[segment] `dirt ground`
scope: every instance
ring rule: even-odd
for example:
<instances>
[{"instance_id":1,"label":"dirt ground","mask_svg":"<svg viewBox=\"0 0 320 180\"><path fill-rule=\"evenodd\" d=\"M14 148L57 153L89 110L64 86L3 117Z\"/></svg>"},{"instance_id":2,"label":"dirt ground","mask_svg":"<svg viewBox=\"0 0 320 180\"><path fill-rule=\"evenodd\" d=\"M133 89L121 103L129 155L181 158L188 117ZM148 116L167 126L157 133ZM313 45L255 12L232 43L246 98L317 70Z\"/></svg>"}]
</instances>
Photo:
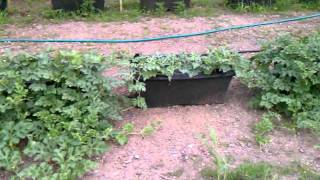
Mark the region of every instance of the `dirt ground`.
<instances>
[{"instance_id":1,"label":"dirt ground","mask_svg":"<svg viewBox=\"0 0 320 180\"><path fill-rule=\"evenodd\" d=\"M263 161L282 166L290 165L291 163L298 162L307 165L316 170L320 170L320 153L312 147L320 140L307 133L295 133L282 129L277 130L271 134L271 143L263 147L259 147L255 142L252 130L253 123L257 122L262 112L248 108L248 101L252 94L247 88L240 84L238 80L234 79L229 88L224 104L197 106L179 106L164 108L151 108L147 110L141 110L135 109L125 113L124 122L131 122L139 129L154 121L161 121L161 128L149 137L143 138L139 136L135 136L131 137L128 144L121 147L115 146L100 159L100 165L98 169L87 174L83 179L98 180L108 179L112 180L127 179L144 179L148 180L165 179L181 179L185 180L194 179L201 179L199 171L206 166L213 165L207 150L198 137L202 133L208 134L209 128L213 128L217 133L219 144L218 148L219 152L230 159L233 168L242 162L248 161L257 162Z\"/></svg>"},{"instance_id":2,"label":"dirt ground","mask_svg":"<svg viewBox=\"0 0 320 180\"><path fill-rule=\"evenodd\" d=\"M100 23L88 22L67 22L59 24L34 24L24 27L18 27L11 25L6 26L0 33L0 37L8 37L58 39L121 39L132 38L153 37L163 35L197 32L216 28L253 23L282 18L287 16L273 15L250 15L227 14L209 18L200 17L187 19L175 18L166 18L144 19L138 22L131 23L127 22ZM61 49L93 50L106 54L116 51L127 51L134 54L138 53L148 54L157 53L200 52L206 51L209 47L226 46L236 50L246 50L259 48L260 42L275 37L280 34L291 32L297 34L306 34L319 29L320 18L310 20L284 24L225 32L211 35L161 41L141 43L115 44L108 44L76 43L70 44L46 43L38 44L32 43L0 44L0 53L7 49L16 50L24 50L30 52L48 48ZM291 14L290 16L303 15L301 14Z\"/></svg>"},{"instance_id":3,"label":"dirt ground","mask_svg":"<svg viewBox=\"0 0 320 180\"><path fill-rule=\"evenodd\" d=\"M255 162L264 161L280 165L287 165L294 162L298 162L307 165L315 170L320 171L320 152L314 148L314 144L319 144L320 140L306 132L293 132L280 127L271 134L271 143L262 148L256 145L252 128L253 124L258 121L262 112L248 108L248 101L253 94L237 80L234 79L231 84L224 104L196 106L179 106L164 108L152 108L145 110L133 109L124 113L124 120L121 124L131 121L139 130L153 121L161 121L161 128L150 137L142 138L138 136L132 136L127 145L120 147L116 146L99 158L99 168L87 174L81 179L108 179L112 180L127 179L144 179L149 180L166 179L200 179L199 171L205 166L213 164L206 149L197 137L201 133L208 133L209 128L215 129L219 139L219 152L230 158L233 167L244 161L251 161ZM171 19L145 19L136 23L121 22L109 23L67 22L60 24L35 24L25 27L7 26L4 31L0 33L0 37L49 38L86 38L90 39L135 38L202 31L214 28L258 22L283 17L278 15L244 15L227 14L211 18ZM320 26L320 18L313 20L235 31L221 33L214 35L136 44L55 44L20 44L0 44L0 53L7 49L16 50L23 50L33 52L46 48L50 46L55 49L71 49L86 50L91 49L106 54L115 51L127 51L131 53L137 53L150 54L158 52L163 53L192 52L204 52L210 47L227 46L235 50L259 49L259 42L269 39L286 32L290 32L301 35L316 31Z\"/></svg>"}]
</instances>

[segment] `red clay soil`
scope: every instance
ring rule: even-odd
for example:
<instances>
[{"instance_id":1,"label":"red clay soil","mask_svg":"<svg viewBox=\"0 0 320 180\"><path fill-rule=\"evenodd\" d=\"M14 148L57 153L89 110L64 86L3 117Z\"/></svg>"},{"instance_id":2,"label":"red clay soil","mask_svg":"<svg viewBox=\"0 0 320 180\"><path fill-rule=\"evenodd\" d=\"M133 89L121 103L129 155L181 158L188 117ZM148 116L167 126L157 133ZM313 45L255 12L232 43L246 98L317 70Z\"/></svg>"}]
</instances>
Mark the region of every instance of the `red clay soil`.
<instances>
[{"instance_id":1,"label":"red clay soil","mask_svg":"<svg viewBox=\"0 0 320 180\"><path fill-rule=\"evenodd\" d=\"M0 35L0 37L25 38L62 39L119 39L136 38L151 37L163 35L197 32L220 27L226 27L234 25L241 25L251 23L255 23L275 19L284 18L284 16L276 15L248 15L228 14L210 18L206 18L200 17L187 19L175 18L165 18L145 19L138 22L131 23L127 22L100 23L86 22L67 22L59 24L35 24L21 28L11 25L7 26ZM257 49L261 41L275 37L280 34L290 32L297 34L307 34L319 28L320 18L312 20L248 29L225 32L212 35L162 41L142 43L114 44L98 44L86 43L82 44L78 43L69 44L47 43L40 44L30 43L18 43L0 44L0 53L9 48L13 50L24 50L32 52L50 47L56 49L63 49L94 50L106 54L115 51L127 51L131 53L140 53L147 54L158 53L197 52L204 52L210 47L227 46L236 50ZM293 14L290 16L297 16L302 14Z\"/></svg>"},{"instance_id":2,"label":"red clay soil","mask_svg":"<svg viewBox=\"0 0 320 180\"><path fill-rule=\"evenodd\" d=\"M230 159L232 167L236 166L240 163L246 161L258 162L263 161L281 166L285 166L297 162L307 165L313 169L320 170L320 152L313 147L320 140L308 133L296 133L283 129L275 130L271 135L271 143L263 147L259 147L254 140L254 136L252 129L253 124L258 121L262 112L248 108L248 101L253 94L249 90L234 79L231 84L224 104L196 106L179 106L163 108L151 108L147 110L134 109L125 113L124 120L121 124L129 122L134 123L138 130L154 121L161 121L161 128L150 137L132 136L126 146L114 146L111 150L101 157L98 169L87 174L83 179L108 179L112 180L133 179L153 180L162 179L181 179L185 180L194 179L201 179L200 170L205 167L213 164L207 150L198 137L202 133L208 134L209 128L213 128L217 133L219 140L218 151Z\"/></svg>"}]
</instances>

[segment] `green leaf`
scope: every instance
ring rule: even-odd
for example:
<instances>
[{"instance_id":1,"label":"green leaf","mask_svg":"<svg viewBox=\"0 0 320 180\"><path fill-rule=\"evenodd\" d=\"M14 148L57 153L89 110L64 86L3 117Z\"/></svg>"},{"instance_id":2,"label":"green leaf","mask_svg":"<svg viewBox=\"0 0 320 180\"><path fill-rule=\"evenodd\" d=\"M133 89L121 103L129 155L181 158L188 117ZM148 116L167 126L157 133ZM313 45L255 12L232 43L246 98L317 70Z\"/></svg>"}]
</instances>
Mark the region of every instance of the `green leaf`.
<instances>
[{"instance_id":1,"label":"green leaf","mask_svg":"<svg viewBox=\"0 0 320 180\"><path fill-rule=\"evenodd\" d=\"M129 134L133 132L134 130L134 125L131 123L126 123L122 128L122 132L126 134Z\"/></svg>"},{"instance_id":2,"label":"green leaf","mask_svg":"<svg viewBox=\"0 0 320 180\"><path fill-rule=\"evenodd\" d=\"M126 143L127 145L128 139L127 135L121 133L117 135L116 136L115 138L117 142L118 143L121 145L125 145Z\"/></svg>"}]
</instances>

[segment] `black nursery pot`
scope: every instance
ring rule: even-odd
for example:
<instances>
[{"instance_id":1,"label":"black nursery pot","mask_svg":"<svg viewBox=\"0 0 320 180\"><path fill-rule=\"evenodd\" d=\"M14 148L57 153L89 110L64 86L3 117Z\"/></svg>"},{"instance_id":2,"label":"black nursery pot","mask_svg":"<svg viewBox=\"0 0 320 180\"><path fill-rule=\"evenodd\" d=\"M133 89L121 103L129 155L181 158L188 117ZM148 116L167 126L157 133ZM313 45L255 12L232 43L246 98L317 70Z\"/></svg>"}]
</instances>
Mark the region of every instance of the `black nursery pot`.
<instances>
[{"instance_id":1,"label":"black nursery pot","mask_svg":"<svg viewBox=\"0 0 320 180\"><path fill-rule=\"evenodd\" d=\"M83 2L83 0L51 0L52 5L53 9L61 9L67 11L73 11L78 10L80 9ZM105 1L106 0L95 0L93 5L96 9L100 9L100 10L104 9Z\"/></svg>"},{"instance_id":2,"label":"black nursery pot","mask_svg":"<svg viewBox=\"0 0 320 180\"><path fill-rule=\"evenodd\" d=\"M174 10L176 9L179 2L184 2L185 5L188 9L190 6L190 0L165 0L164 3L165 1L165 6L167 9L168 10Z\"/></svg>"},{"instance_id":3,"label":"black nursery pot","mask_svg":"<svg viewBox=\"0 0 320 180\"><path fill-rule=\"evenodd\" d=\"M184 2L186 6L186 7L190 7L190 1L192 0L140 0L140 5L142 9L149 10L155 10L157 6L157 2L161 3L162 2L163 2L166 9L167 10L175 10L177 8L177 4L180 2Z\"/></svg>"},{"instance_id":4,"label":"black nursery pot","mask_svg":"<svg viewBox=\"0 0 320 180\"><path fill-rule=\"evenodd\" d=\"M193 77L189 77L185 74L178 73L173 76L170 82L166 76L158 76L145 81L146 85L146 91L140 95L146 99L147 107L160 107L176 105L191 105L214 104L219 104L224 102L224 98L229 85L232 78L235 74L233 70L225 73L217 73L210 75L200 75Z\"/></svg>"},{"instance_id":5,"label":"black nursery pot","mask_svg":"<svg viewBox=\"0 0 320 180\"><path fill-rule=\"evenodd\" d=\"M3 11L7 9L8 0L0 0L0 11Z\"/></svg>"},{"instance_id":6,"label":"black nursery pot","mask_svg":"<svg viewBox=\"0 0 320 180\"><path fill-rule=\"evenodd\" d=\"M142 9L147 10L152 10L156 9L157 3L156 5L157 1L158 0L140 0L140 5Z\"/></svg>"}]
</instances>

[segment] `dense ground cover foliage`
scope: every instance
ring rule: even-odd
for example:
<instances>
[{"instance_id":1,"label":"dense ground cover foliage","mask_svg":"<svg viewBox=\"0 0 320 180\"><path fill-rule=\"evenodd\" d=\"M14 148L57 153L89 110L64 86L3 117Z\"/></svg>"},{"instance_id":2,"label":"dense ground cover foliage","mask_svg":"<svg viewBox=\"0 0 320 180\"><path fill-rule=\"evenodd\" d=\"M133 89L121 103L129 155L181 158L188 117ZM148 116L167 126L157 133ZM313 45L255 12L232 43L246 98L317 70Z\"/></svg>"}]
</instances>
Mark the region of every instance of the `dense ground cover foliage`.
<instances>
[{"instance_id":1,"label":"dense ground cover foliage","mask_svg":"<svg viewBox=\"0 0 320 180\"><path fill-rule=\"evenodd\" d=\"M94 167L94 162L87 158L105 151L107 147L105 142L116 135L109 120L121 119L118 113L120 107L116 96L111 93L112 88L118 86L118 81L102 76L102 71L110 65L104 57L91 53L83 54L72 52L60 52L56 54L44 53L37 55L24 54L12 55L2 55L0 59L0 145L0 168L11 172L13 176L37 179L74 179Z\"/></svg>"},{"instance_id":2,"label":"dense ground cover foliage","mask_svg":"<svg viewBox=\"0 0 320 180\"><path fill-rule=\"evenodd\" d=\"M264 45L262 52L252 58L246 71L239 76L249 87L258 89L260 90L256 100L256 105L273 112L280 113L283 117L291 119L295 122L298 128L307 128L319 133L320 131L320 75L320 34L317 33L308 37L300 38L286 35Z\"/></svg>"}]
</instances>

